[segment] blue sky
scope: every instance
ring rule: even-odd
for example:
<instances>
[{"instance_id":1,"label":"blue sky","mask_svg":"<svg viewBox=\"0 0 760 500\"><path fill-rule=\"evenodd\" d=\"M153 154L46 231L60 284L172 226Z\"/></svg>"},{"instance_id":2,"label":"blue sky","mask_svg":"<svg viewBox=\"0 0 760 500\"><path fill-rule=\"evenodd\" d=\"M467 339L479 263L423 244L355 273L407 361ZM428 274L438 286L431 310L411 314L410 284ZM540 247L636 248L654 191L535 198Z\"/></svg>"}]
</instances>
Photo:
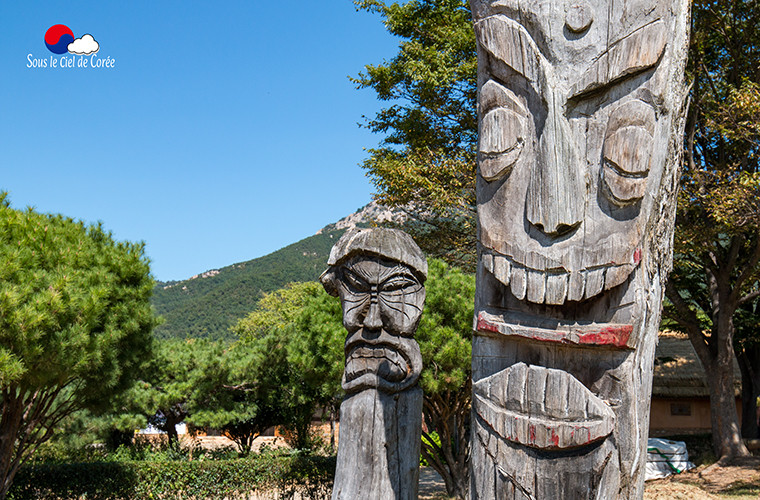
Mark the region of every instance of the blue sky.
<instances>
[{"instance_id":1,"label":"blue sky","mask_svg":"<svg viewBox=\"0 0 760 500\"><path fill-rule=\"evenodd\" d=\"M372 90L357 90L347 77L357 75L365 65L393 57L398 41L386 32L378 15L356 11L351 0L274 2L250 1L229 2L159 1L105 2L1 2L0 11L4 40L0 45L0 173L0 188L9 192L13 207L60 213L90 222L101 221L119 239L146 242L154 276L160 280L183 279L200 272L261 256L301 239L369 202L373 189L358 164L382 138L356 125L381 108ZM96 58L114 58L114 68L28 68L29 60L81 56L55 56L44 46L45 31L54 24L66 24L78 38L89 32L101 46Z\"/></svg>"}]
</instances>

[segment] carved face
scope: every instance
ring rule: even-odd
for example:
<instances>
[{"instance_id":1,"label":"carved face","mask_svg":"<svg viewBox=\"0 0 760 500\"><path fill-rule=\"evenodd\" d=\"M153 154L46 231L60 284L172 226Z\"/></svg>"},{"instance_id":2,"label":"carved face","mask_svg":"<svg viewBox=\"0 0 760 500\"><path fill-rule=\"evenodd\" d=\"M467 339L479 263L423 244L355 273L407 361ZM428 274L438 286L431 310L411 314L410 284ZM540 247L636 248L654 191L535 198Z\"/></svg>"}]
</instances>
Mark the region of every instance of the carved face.
<instances>
[{"instance_id":1,"label":"carved face","mask_svg":"<svg viewBox=\"0 0 760 500\"><path fill-rule=\"evenodd\" d=\"M422 365L419 347L412 337L419 323L425 298L425 290L420 281L408 267L398 262L378 257L359 256L345 261L336 271L337 291L342 303L344 324L349 334L345 346L346 364L343 380L343 387L348 393L368 388L376 388L388 392L397 392L413 385L421 373Z\"/></svg>"},{"instance_id":2,"label":"carved face","mask_svg":"<svg viewBox=\"0 0 760 500\"><path fill-rule=\"evenodd\" d=\"M478 201L482 265L518 302L550 306L591 299L625 282L640 262L645 229L660 183L669 137L669 118L661 97L669 90L661 62L669 33L663 18L666 4L655 0L618 0L614 10L611 2L526 0L471 0L479 53L479 156Z\"/></svg>"}]
</instances>

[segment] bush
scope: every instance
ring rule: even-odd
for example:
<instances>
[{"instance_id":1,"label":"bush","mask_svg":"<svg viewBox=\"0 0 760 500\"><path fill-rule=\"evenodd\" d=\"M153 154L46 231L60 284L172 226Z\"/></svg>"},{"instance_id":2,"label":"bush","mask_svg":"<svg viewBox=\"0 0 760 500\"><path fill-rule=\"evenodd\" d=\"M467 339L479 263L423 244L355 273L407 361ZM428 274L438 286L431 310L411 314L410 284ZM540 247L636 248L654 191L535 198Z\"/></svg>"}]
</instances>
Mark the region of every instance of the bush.
<instances>
[{"instance_id":1,"label":"bush","mask_svg":"<svg viewBox=\"0 0 760 500\"><path fill-rule=\"evenodd\" d=\"M10 500L63 500L85 498L89 500L134 499L163 499L248 498L252 492L276 491L279 498L292 498L297 491L305 498L329 498L335 471L335 457L327 457L270 452L236 460L145 461L101 462L61 464L29 464L20 469L9 495Z\"/></svg>"},{"instance_id":2,"label":"bush","mask_svg":"<svg viewBox=\"0 0 760 500\"><path fill-rule=\"evenodd\" d=\"M712 433L705 433L701 434L694 434L672 435L664 438L675 441L684 441L689 455L689 460L698 466L703 465L710 465L716 462L717 458L712 447Z\"/></svg>"}]
</instances>

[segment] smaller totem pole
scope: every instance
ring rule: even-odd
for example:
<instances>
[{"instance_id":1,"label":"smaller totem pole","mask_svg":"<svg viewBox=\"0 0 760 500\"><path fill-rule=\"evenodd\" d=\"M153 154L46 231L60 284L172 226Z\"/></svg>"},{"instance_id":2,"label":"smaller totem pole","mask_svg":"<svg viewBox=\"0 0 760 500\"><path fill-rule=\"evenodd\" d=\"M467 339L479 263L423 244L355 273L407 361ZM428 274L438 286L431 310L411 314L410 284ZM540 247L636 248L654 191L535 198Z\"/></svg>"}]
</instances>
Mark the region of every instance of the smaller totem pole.
<instances>
[{"instance_id":1,"label":"smaller totem pole","mask_svg":"<svg viewBox=\"0 0 760 500\"><path fill-rule=\"evenodd\" d=\"M427 275L427 262L420 249L408 235L397 229L350 229L332 248L328 262L329 268L320 278L327 292L341 299L344 325L348 331L345 347L345 366L342 385L347 394L341 406L340 430L336 474L332 498L352 500L417 499L422 407L422 391L417 384L422 368L420 349L413 337L421 317L425 296L424 282Z\"/></svg>"}]
</instances>

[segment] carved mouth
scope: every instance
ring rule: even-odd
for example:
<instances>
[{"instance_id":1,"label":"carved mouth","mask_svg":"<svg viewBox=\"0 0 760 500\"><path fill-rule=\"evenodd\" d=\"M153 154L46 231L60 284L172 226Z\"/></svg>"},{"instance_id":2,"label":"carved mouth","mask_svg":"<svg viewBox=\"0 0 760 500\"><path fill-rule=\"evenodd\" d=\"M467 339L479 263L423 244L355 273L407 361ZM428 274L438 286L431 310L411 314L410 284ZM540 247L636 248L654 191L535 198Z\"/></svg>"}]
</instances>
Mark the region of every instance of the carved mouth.
<instances>
[{"instance_id":1,"label":"carved mouth","mask_svg":"<svg viewBox=\"0 0 760 500\"><path fill-rule=\"evenodd\" d=\"M342 380L342 387L348 393L356 392L367 389L376 389L389 393L399 392L413 386L417 381L422 370L422 359L419 347L413 338L394 336L382 329L378 334L364 331L360 329L349 336L345 344L346 362Z\"/></svg>"},{"instance_id":2,"label":"carved mouth","mask_svg":"<svg viewBox=\"0 0 760 500\"><path fill-rule=\"evenodd\" d=\"M384 379L391 382L400 382L406 377L410 370L409 364L405 358L394 349L388 346L380 345L357 345L349 354L346 359L345 374L346 381L349 382L369 373L375 374Z\"/></svg>"},{"instance_id":3,"label":"carved mouth","mask_svg":"<svg viewBox=\"0 0 760 500\"><path fill-rule=\"evenodd\" d=\"M608 436L614 429L615 415L609 405L589 391L583 384L570 374L560 370L518 363L473 384L473 406L476 413L499 435L506 440L531 447L543 449L563 449L585 446Z\"/></svg>"},{"instance_id":4,"label":"carved mouth","mask_svg":"<svg viewBox=\"0 0 760 500\"><path fill-rule=\"evenodd\" d=\"M538 304L561 305L568 301L579 301L593 297L625 282L640 260L638 249L634 255L634 262L620 265L613 263L591 267L575 271L569 271L562 267L547 269L534 269L518 262L511 257L494 252L482 251L482 261L484 266L500 282L509 288L512 294L519 300L525 300Z\"/></svg>"}]
</instances>

